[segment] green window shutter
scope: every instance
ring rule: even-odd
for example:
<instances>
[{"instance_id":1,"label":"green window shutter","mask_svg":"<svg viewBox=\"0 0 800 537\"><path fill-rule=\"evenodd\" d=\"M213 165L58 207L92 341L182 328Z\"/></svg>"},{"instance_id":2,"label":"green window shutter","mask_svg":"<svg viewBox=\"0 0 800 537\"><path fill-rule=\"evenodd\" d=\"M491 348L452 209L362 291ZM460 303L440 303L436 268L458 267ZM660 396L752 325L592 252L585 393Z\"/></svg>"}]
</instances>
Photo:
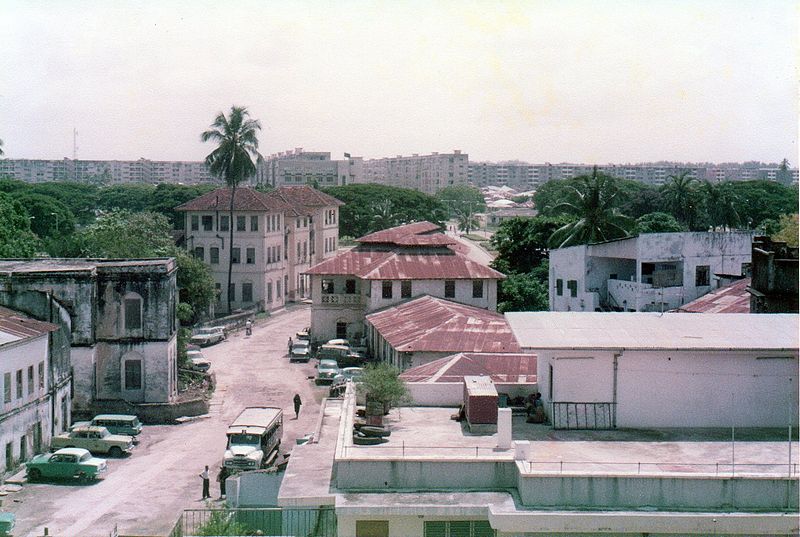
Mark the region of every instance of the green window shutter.
<instances>
[{"instance_id":1,"label":"green window shutter","mask_svg":"<svg viewBox=\"0 0 800 537\"><path fill-rule=\"evenodd\" d=\"M424 524L424 537L447 537L447 530L446 526L447 522L443 521L425 521Z\"/></svg>"},{"instance_id":2,"label":"green window shutter","mask_svg":"<svg viewBox=\"0 0 800 537\"><path fill-rule=\"evenodd\" d=\"M474 521L473 530L473 537L495 537L495 532L490 525L488 521Z\"/></svg>"},{"instance_id":3,"label":"green window shutter","mask_svg":"<svg viewBox=\"0 0 800 537\"><path fill-rule=\"evenodd\" d=\"M449 521L449 537L471 537L471 528L472 524L471 521Z\"/></svg>"}]
</instances>

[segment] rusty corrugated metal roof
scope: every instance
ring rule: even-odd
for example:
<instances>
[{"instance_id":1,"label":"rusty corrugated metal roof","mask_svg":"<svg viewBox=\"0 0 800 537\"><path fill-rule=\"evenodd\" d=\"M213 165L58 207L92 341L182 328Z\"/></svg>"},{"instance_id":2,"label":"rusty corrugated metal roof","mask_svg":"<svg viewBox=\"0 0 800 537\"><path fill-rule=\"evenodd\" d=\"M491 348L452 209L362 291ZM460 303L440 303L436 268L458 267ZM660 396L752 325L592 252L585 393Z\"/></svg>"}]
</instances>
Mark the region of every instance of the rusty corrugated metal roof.
<instances>
[{"instance_id":1,"label":"rusty corrugated metal roof","mask_svg":"<svg viewBox=\"0 0 800 537\"><path fill-rule=\"evenodd\" d=\"M58 325L53 324L37 320L29 317L21 313L4 307L0 307L0 345L4 344L45 335L52 331L58 330Z\"/></svg>"},{"instance_id":2,"label":"rusty corrugated metal roof","mask_svg":"<svg viewBox=\"0 0 800 537\"><path fill-rule=\"evenodd\" d=\"M537 383L537 358L535 354L523 353L460 353L440 359L407 370L400 374L400 378L407 382L444 383L454 383L462 382L465 376L486 376L496 383L509 383L532 384Z\"/></svg>"},{"instance_id":3,"label":"rusty corrugated metal roof","mask_svg":"<svg viewBox=\"0 0 800 537\"><path fill-rule=\"evenodd\" d=\"M751 278L744 278L726 286L712 291L677 309L678 312L693 313L750 313L750 293L746 290L750 286Z\"/></svg>"},{"instance_id":4,"label":"rusty corrugated metal roof","mask_svg":"<svg viewBox=\"0 0 800 537\"><path fill-rule=\"evenodd\" d=\"M390 228L375 232L361 237L355 240L361 243L379 243L402 244L397 242L411 236L429 234L440 230L439 226L427 221L423 221Z\"/></svg>"},{"instance_id":5,"label":"rusty corrugated metal roof","mask_svg":"<svg viewBox=\"0 0 800 537\"><path fill-rule=\"evenodd\" d=\"M494 353L519 352L520 348L503 315L487 310L425 295L366 316L367 320L393 348L400 352L489 352Z\"/></svg>"},{"instance_id":6,"label":"rusty corrugated metal roof","mask_svg":"<svg viewBox=\"0 0 800 537\"><path fill-rule=\"evenodd\" d=\"M241 211L253 211L282 212L293 210L289 204L274 196L270 197L265 193L259 192L252 188L246 187L237 187L234 202L234 210ZM232 190L228 188L220 188L202 195L176 207L176 211L206 211L229 210Z\"/></svg>"},{"instance_id":7,"label":"rusty corrugated metal roof","mask_svg":"<svg viewBox=\"0 0 800 537\"><path fill-rule=\"evenodd\" d=\"M313 188L307 185L299 186L282 186L276 189L266 193L266 197L276 198L281 202L294 207L298 212L307 213L312 209L329 206L337 207L345 204L334 197Z\"/></svg>"}]
</instances>

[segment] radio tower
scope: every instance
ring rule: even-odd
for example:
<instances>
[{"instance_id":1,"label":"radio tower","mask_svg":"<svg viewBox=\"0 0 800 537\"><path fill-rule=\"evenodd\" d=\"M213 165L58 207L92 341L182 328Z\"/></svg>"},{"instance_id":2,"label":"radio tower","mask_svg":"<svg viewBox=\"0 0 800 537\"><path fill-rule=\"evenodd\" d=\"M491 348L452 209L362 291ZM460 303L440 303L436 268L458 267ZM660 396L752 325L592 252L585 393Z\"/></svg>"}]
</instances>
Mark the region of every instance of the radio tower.
<instances>
[{"instance_id":1,"label":"radio tower","mask_svg":"<svg viewBox=\"0 0 800 537\"><path fill-rule=\"evenodd\" d=\"M73 180L76 181L78 180L78 167L76 162L78 146L77 141L78 132L76 128L73 128L73 162L72 162L74 177L73 175Z\"/></svg>"}]
</instances>

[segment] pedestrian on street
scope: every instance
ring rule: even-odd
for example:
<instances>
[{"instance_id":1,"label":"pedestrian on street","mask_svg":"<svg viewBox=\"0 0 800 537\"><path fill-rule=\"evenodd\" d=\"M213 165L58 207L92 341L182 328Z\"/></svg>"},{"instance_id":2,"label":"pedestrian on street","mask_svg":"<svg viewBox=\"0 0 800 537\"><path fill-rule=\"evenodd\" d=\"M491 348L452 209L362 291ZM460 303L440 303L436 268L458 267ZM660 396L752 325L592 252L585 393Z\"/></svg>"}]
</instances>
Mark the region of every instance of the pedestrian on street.
<instances>
[{"instance_id":1,"label":"pedestrian on street","mask_svg":"<svg viewBox=\"0 0 800 537\"><path fill-rule=\"evenodd\" d=\"M292 338L290 336L288 339L288 352L291 353L293 342Z\"/></svg>"},{"instance_id":2,"label":"pedestrian on street","mask_svg":"<svg viewBox=\"0 0 800 537\"><path fill-rule=\"evenodd\" d=\"M210 498L210 487L209 472L209 468L206 464L204 471L198 476L203 479L202 499L204 500Z\"/></svg>"},{"instance_id":3,"label":"pedestrian on street","mask_svg":"<svg viewBox=\"0 0 800 537\"><path fill-rule=\"evenodd\" d=\"M217 481L219 482L220 492L220 498L225 500L226 496L226 479L230 474L228 468L223 465L221 467L217 477Z\"/></svg>"},{"instance_id":4,"label":"pedestrian on street","mask_svg":"<svg viewBox=\"0 0 800 537\"><path fill-rule=\"evenodd\" d=\"M293 400L296 417L295 419L299 419L299 414L302 403L300 395L296 393L294 396Z\"/></svg>"}]
</instances>

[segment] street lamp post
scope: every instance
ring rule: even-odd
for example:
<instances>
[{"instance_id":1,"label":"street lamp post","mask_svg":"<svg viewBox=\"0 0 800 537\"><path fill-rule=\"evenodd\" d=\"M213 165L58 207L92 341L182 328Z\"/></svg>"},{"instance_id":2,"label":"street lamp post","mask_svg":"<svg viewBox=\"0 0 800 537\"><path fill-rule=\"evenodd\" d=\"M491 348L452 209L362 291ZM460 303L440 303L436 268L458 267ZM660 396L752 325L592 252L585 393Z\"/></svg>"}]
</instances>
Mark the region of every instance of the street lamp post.
<instances>
[{"instance_id":1,"label":"street lamp post","mask_svg":"<svg viewBox=\"0 0 800 537\"><path fill-rule=\"evenodd\" d=\"M58 234L59 230L59 226L58 213L53 212L49 214L55 217L55 222L56 234Z\"/></svg>"}]
</instances>

